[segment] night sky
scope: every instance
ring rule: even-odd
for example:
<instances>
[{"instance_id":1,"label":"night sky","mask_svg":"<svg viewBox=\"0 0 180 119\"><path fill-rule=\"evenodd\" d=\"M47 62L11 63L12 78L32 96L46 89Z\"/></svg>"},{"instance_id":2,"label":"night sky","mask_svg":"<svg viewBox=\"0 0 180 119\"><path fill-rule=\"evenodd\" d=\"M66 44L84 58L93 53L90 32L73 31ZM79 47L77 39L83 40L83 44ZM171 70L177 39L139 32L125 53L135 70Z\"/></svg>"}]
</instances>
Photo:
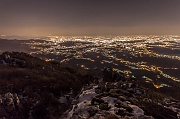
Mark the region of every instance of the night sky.
<instances>
[{"instance_id":1,"label":"night sky","mask_svg":"<svg viewBox=\"0 0 180 119\"><path fill-rule=\"evenodd\" d=\"M180 35L180 0L0 0L0 35L8 35L31 36L37 36L60 35L171 35Z\"/></svg>"}]
</instances>

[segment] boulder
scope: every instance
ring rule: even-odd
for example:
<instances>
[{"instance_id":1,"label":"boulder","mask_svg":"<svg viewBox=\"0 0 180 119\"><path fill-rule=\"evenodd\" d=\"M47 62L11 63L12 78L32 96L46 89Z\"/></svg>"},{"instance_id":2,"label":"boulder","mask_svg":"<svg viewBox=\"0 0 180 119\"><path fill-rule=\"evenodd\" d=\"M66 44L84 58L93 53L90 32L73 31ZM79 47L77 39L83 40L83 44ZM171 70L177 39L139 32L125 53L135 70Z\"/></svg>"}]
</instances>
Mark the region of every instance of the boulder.
<instances>
[{"instance_id":1,"label":"boulder","mask_svg":"<svg viewBox=\"0 0 180 119\"><path fill-rule=\"evenodd\" d=\"M108 106L108 104L106 101L105 103L101 103L99 106L99 109L104 110L108 110L112 107Z\"/></svg>"},{"instance_id":2,"label":"boulder","mask_svg":"<svg viewBox=\"0 0 180 119\"><path fill-rule=\"evenodd\" d=\"M122 96L119 96L118 99L121 99L119 100L123 101L127 100L126 97Z\"/></svg>"},{"instance_id":3,"label":"boulder","mask_svg":"<svg viewBox=\"0 0 180 119\"><path fill-rule=\"evenodd\" d=\"M113 68L105 68L103 71L103 81L110 82L112 82L122 80L123 77L116 71L113 70Z\"/></svg>"},{"instance_id":4,"label":"boulder","mask_svg":"<svg viewBox=\"0 0 180 119\"><path fill-rule=\"evenodd\" d=\"M102 93L103 93L103 89L101 87L97 87L96 89L95 87L95 93L99 94Z\"/></svg>"},{"instance_id":5,"label":"boulder","mask_svg":"<svg viewBox=\"0 0 180 119\"><path fill-rule=\"evenodd\" d=\"M98 111L98 109L96 107L92 106L91 106L86 109L87 111L90 115L90 117L95 115Z\"/></svg>"},{"instance_id":6,"label":"boulder","mask_svg":"<svg viewBox=\"0 0 180 119\"><path fill-rule=\"evenodd\" d=\"M104 103L104 100L97 98L93 98L91 101L91 105L98 105L99 104Z\"/></svg>"},{"instance_id":7,"label":"boulder","mask_svg":"<svg viewBox=\"0 0 180 119\"><path fill-rule=\"evenodd\" d=\"M126 116L126 111L124 109L120 108L118 111L117 113L116 111L116 114L122 116Z\"/></svg>"},{"instance_id":8,"label":"boulder","mask_svg":"<svg viewBox=\"0 0 180 119\"><path fill-rule=\"evenodd\" d=\"M113 80L113 75L112 68L105 68L103 71L103 81L112 82L116 80L114 78Z\"/></svg>"},{"instance_id":9,"label":"boulder","mask_svg":"<svg viewBox=\"0 0 180 119\"><path fill-rule=\"evenodd\" d=\"M0 97L0 118L4 118L2 117L9 119L11 116L11 118L15 118L19 117L18 115L20 107L20 102L19 98L17 94L13 94L9 92L1 96Z\"/></svg>"}]
</instances>

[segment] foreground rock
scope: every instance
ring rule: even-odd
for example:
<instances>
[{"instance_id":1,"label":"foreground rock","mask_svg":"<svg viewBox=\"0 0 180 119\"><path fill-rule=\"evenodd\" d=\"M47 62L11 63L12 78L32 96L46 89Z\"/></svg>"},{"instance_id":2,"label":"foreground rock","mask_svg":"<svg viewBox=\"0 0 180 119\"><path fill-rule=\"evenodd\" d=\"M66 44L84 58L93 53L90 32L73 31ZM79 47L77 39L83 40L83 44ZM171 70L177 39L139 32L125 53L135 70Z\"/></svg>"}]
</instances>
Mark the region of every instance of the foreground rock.
<instances>
[{"instance_id":1,"label":"foreground rock","mask_svg":"<svg viewBox=\"0 0 180 119\"><path fill-rule=\"evenodd\" d=\"M22 106L20 102L19 97L18 98L17 94L7 93L5 94L0 96L0 118L11 118L15 119L18 118L22 118Z\"/></svg>"},{"instance_id":2,"label":"foreground rock","mask_svg":"<svg viewBox=\"0 0 180 119\"><path fill-rule=\"evenodd\" d=\"M147 119L154 119L152 118L154 117L145 115L143 110L139 107L126 100L121 101L123 100L121 99L127 99L123 96L119 96L118 93L116 96L106 92L104 92L100 94L95 93L95 89L99 86L95 85L91 85L88 90L83 90L77 99L77 104L73 105L73 107L67 114L64 118L73 119L96 119L103 118L101 119L109 118L112 116L116 117L117 118L131 118L136 119L140 118Z\"/></svg>"},{"instance_id":3,"label":"foreground rock","mask_svg":"<svg viewBox=\"0 0 180 119\"><path fill-rule=\"evenodd\" d=\"M113 70L108 70L107 73L107 77L105 78L105 82L100 81L99 84L92 84L89 86L83 89L79 95L76 99L75 98L76 102L77 103L73 104L73 108L68 111L64 114L62 118L66 119L155 119L177 119L179 118L180 110L180 104L178 101L171 98L165 97L157 93L144 88L139 86L138 85L132 78L132 80L128 78L122 78L117 80L113 80L109 79L115 77L111 74L116 74L116 77L122 77L117 75L119 73L109 73Z\"/></svg>"}]
</instances>

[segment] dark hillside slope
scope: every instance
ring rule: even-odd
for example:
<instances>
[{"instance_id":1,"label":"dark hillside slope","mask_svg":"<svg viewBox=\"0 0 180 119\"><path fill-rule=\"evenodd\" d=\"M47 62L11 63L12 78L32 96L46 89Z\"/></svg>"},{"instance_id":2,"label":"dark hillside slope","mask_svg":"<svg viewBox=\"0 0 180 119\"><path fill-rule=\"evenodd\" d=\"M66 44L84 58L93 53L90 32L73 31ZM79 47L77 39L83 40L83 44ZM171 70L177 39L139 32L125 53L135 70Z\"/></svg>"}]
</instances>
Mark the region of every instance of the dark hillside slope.
<instances>
[{"instance_id":1,"label":"dark hillside slope","mask_svg":"<svg viewBox=\"0 0 180 119\"><path fill-rule=\"evenodd\" d=\"M0 55L0 119L71 119L100 119L98 118L107 119L171 119L175 119L180 117L180 102L173 98L152 90L143 83L132 77L132 75L121 72L114 68L104 68L102 74L97 76L98 72L94 73L88 70L80 69L81 68L75 69L61 64L57 62L45 61L25 53L13 52L5 52Z\"/></svg>"},{"instance_id":2,"label":"dark hillside slope","mask_svg":"<svg viewBox=\"0 0 180 119\"><path fill-rule=\"evenodd\" d=\"M17 106L17 110L15 107L13 110L4 112L4 113L0 114L0 118L2 117L25 118L29 116L30 109L33 117L38 118L46 118L50 115L56 118L70 106L68 105L60 104L58 100L59 97L65 94L73 91L72 95L76 95L83 85L87 84L93 80L93 76L88 72L84 70L78 69L74 69L69 67L63 66L56 62L47 62L38 58L30 56L29 54L16 52L4 52L0 57L0 94L4 95L9 92L12 94L17 94L17 96L23 98L20 98L21 106Z\"/></svg>"}]
</instances>

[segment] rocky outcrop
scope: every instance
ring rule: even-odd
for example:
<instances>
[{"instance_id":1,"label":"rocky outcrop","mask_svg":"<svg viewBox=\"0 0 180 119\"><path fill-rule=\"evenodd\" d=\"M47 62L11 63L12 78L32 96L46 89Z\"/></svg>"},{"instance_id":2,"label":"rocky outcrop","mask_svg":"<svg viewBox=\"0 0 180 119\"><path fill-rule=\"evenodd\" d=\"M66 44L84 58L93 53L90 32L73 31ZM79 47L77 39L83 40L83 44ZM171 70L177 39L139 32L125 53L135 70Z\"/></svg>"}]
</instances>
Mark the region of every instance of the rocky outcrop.
<instances>
[{"instance_id":1,"label":"rocky outcrop","mask_svg":"<svg viewBox=\"0 0 180 119\"><path fill-rule=\"evenodd\" d=\"M114 74L116 74L116 77L119 77L117 72L113 73L113 70L109 70L105 69L104 83L100 81L99 84L92 84L83 90L82 90L80 94L76 100L76 105L74 102L73 104L73 108L66 112L65 116L62 118L67 119L100 119L98 118L105 119L155 119L160 119L158 118L165 119L175 119L179 117L179 112L180 106L178 101L169 98L165 98L159 94L144 88L138 85L134 80L134 79L125 78L122 80L115 80L110 78L114 78Z\"/></svg>"},{"instance_id":2,"label":"rocky outcrop","mask_svg":"<svg viewBox=\"0 0 180 119\"><path fill-rule=\"evenodd\" d=\"M110 118L113 114L116 118L122 119L120 118L131 118L136 119L141 118L154 119L152 118L154 117L145 115L144 110L139 107L135 105L131 102L127 100L126 95L125 96L121 96L123 95L122 93L118 94L119 93L113 94L112 92L112 94L108 92L96 93L96 90L98 86L94 85L91 85L90 88L85 89L87 90L83 90L79 97L75 100L77 100L77 103L73 105L73 107L70 111L65 114L68 115L62 118L73 119L80 119L78 118L87 119L96 119L100 118L105 119L108 117Z\"/></svg>"},{"instance_id":3,"label":"rocky outcrop","mask_svg":"<svg viewBox=\"0 0 180 119\"><path fill-rule=\"evenodd\" d=\"M21 104L18 96L16 95L18 94L7 93L5 94L0 96L0 118L10 119L14 118L12 119L20 119L21 117L21 112L20 114L21 110Z\"/></svg>"},{"instance_id":4,"label":"rocky outcrop","mask_svg":"<svg viewBox=\"0 0 180 119\"><path fill-rule=\"evenodd\" d=\"M123 74L113 71L113 68L104 68L103 73L103 80L107 82L112 82L117 81L125 79L124 78Z\"/></svg>"},{"instance_id":5,"label":"rocky outcrop","mask_svg":"<svg viewBox=\"0 0 180 119\"><path fill-rule=\"evenodd\" d=\"M177 117L180 118L180 105L179 101L174 99L164 98L163 103L164 107L166 107L168 109L172 110L177 113Z\"/></svg>"},{"instance_id":6,"label":"rocky outcrop","mask_svg":"<svg viewBox=\"0 0 180 119\"><path fill-rule=\"evenodd\" d=\"M24 67L26 62L25 61L15 57L16 55L15 54L17 53L13 52L13 53L8 52L4 52L0 57L0 64L4 64L12 66L17 66Z\"/></svg>"}]
</instances>

